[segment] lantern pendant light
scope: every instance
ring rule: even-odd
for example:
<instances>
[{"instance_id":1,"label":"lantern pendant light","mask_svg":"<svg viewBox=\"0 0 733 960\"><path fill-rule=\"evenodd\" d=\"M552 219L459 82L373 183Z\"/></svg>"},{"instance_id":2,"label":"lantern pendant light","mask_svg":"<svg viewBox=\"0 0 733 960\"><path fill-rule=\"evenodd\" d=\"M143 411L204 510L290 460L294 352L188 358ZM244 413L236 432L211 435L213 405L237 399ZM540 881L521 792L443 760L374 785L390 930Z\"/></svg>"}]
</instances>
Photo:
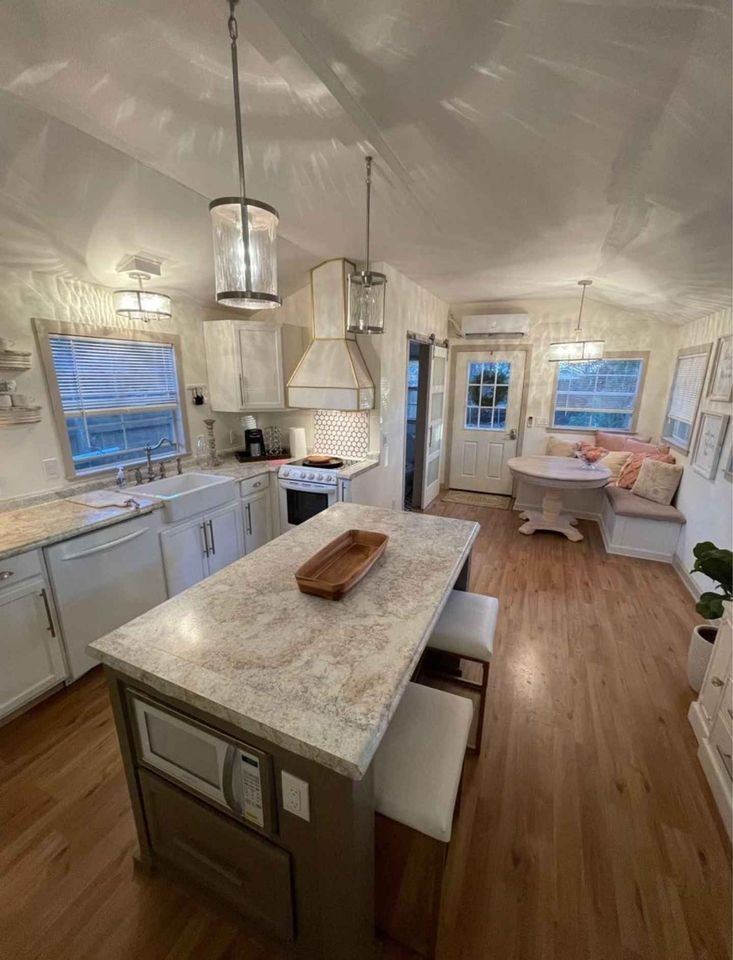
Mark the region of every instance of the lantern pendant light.
<instances>
[{"instance_id":1,"label":"lantern pendant light","mask_svg":"<svg viewBox=\"0 0 733 960\"><path fill-rule=\"evenodd\" d=\"M602 359L605 341L601 340L586 340L580 339L582 313L586 288L592 284L592 280L586 279L578 281L582 289L577 325L575 333L577 339L569 341L551 342L547 358L550 362L575 361L588 361Z\"/></svg>"},{"instance_id":2,"label":"lantern pendant light","mask_svg":"<svg viewBox=\"0 0 733 960\"><path fill-rule=\"evenodd\" d=\"M368 156L366 160L366 250L365 269L348 275L348 309L347 332L365 334L380 334L384 332L384 320L385 294L387 278L384 274L370 270L370 213L372 157Z\"/></svg>"},{"instance_id":3,"label":"lantern pendant light","mask_svg":"<svg viewBox=\"0 0 733 960\"><path fill-rule=\"evenodd\" d=\"M147 291L143 289L143 281L151 279L150 274L136 271L131 271L128 275L133 279L138 281L138 289L122 289L114 291L113 300L116 315L135 322L149 322L153 320L166 320L171 318L171 300L167 295L153 291Z\"/></svg>"},{"instance_id":4,"label":"lantern pendant light","mask_svg":"<svg viewBox=\"0 0 733 960\"><path fill-rule=\"evenodd\" d=\"M258 310L279 307L276 246L279 216L277 210L266 203L248 198L246 192L237 52L238 27L234 12L238 0L229 0L229 26L239 181L239 196L217 198L209 204L212 221L216 292L217 302L228 306Z\"/></svg>"}]
</instances>

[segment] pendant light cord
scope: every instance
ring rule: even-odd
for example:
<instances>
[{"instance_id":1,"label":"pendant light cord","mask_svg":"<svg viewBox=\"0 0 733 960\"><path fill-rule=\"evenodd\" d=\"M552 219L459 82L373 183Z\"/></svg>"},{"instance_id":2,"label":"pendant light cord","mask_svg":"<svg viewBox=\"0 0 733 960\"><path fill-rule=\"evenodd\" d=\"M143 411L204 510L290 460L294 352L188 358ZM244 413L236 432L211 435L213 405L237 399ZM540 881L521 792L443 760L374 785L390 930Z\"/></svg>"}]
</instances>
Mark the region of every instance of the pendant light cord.
<instances>
[{"instance_id":1,"label":"pendant light cord","mask_svg":"<svg viewBox=\"0 0 733 960\"><path fill-rule=\"evenodd\" d=\"M243 138L239 82L237 42L238 38L238 26L234 11L239 0L229 0L230 15L228 21L228 26L231 43L231 55L233 90L235 114L238 169L239 181L240 209L242 237L245 268L245 282L247 291L251 291L250 237L249 233L248 210L246 202L246 184L243 151Z\"/></svg>"},{"instance_id":2,"label":"pendant light cord","mask_svg":"<svg viewBox=\"0 0 733 960\"><path fill-rule=\"evenodd\" d=\"M590 280L577 281L582 288L581 299L579 309L578 320L576 329L576 333L581 332L581 322L586 288L593 282Z\"/></svg>"},{"instance_id":3,"label":"pendant light cord","mask_svg":"<svg viewBox=\"0 0 733 960\"><path fill-rule=\"evenodd\" d=\"M370 270L370 215L371 185L372 157L367 155L366 160L366 263L365 272L368 274Z\"/></svg>"}]
</instances>

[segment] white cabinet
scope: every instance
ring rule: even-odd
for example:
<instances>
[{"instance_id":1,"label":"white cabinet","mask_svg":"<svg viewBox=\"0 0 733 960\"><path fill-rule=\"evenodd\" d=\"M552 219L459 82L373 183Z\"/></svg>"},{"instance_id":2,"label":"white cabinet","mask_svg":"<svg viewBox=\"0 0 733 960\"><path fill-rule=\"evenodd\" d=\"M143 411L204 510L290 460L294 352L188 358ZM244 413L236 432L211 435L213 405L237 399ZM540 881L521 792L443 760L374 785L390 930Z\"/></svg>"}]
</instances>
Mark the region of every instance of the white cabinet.
<instances>
[{"instance_id":1,"label":"white cabinet","mask_svg":"<svg viewBox=\"0 0 733 960\"><path fill-rule=\"evenodd\" d=\"M213 411L230 412L277 410L286 408L286 383L307 345L307 332L305 328L292 325L236 320L215 320L204 323L205 346L207 362L210 405Z\"/></svg>"},{"instance_id":2,"label":"white cabinet","mask_svg":"<svg viewBox=\"0 0 733 960\"><path fill-rule=\"evenodd\" d=\"M245 553L248 554L269 541L271 539L270 500L268 490L242 501L244 529Z\"/></svg>"},{"instance_id":3,"label":"white cabinet","mask_svg":"<svg viewBox=\"0 0 733 960\"><path fill-rule=\"evenodd\" d=\"M169 598L177 594L240 558L244 552L241 512L238 501L234 501L206 514L163 529L160 538Z\"/></svg>"},{"instance_id":4,"label":"white cabinet","mask_svg":"<svg viewBox=\"0 0 733 960\"><path fill-rule=\"evenodd\" d=\"M732 604L725 602L725 617L720 627L698 699L690 706L689 717L699 743L698 756L707 780L729 835L733 835L733 688L731 682L731 662L733 655L733 627L731 622Z\"/></svg>"},{"instance_id":5,"label":"white cabinet","mask_svg":"<svg viewBox=\"0 0 733 960\"><path fill-rule=\"evenodd\" d=\"M52 611L52 602L41 571L40 558L35 550L28 554L0 562L0 685L0 717L7 716L65 679L66 670Z\"/></svg>"}]
</instances>

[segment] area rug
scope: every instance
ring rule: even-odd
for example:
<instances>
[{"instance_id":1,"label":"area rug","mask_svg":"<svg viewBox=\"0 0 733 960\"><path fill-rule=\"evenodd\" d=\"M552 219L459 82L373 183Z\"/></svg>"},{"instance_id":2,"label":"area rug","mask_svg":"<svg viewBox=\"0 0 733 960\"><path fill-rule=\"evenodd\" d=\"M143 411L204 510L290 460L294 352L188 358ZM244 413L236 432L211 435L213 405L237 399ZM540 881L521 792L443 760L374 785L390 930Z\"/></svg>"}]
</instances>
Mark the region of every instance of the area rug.
<instances>
[{"instance_id":1,"label":"area rug","mask_svg":"<svg viewBox=\"0 0 733 960\"><path fill-rule=\"evenodd\" d=\"M443 502L449 502L505 510L509 509L512 497L508 496L455 490L449 490L442 497Z\"/></svg>"}]
</instances>

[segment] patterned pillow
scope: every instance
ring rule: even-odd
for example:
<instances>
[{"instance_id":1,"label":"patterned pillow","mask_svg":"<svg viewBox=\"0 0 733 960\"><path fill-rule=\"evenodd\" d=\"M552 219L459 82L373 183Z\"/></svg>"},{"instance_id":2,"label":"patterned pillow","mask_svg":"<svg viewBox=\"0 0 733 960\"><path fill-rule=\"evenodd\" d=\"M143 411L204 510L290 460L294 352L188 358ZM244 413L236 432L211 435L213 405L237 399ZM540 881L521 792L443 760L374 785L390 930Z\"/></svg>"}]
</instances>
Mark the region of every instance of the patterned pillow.
<instances>
[{"instance_id":1,"label":"patterned pillow","mask_svg":"<svg viewBox=\"0 0 733 960\"><path fill-rule=\"evenodd\" d=\"M579 446L579 450L578 452L581 457L586 458L590 462L597 462L607 455L610 452L606 448L592 444L588 442L581 442Z\"/></svg>"},{"instance_id":2,"label":"patterned pillow","mask_svg":"<svg viewBox=\"0 0 733 960\"><path fill-rule=\"evenodd\" d=\"M647 454L643 453L633 453L627 462L621 470L616 485L622 488L631 490L638 478L643 462L647 459L672 464L677 463L673 455L664 453Z\"/></svg>"},{"instance_id":3,"label":"patterned pillow","mask_svg":"<svg viewBox=\"0 0 733 960\"><path fill-rule=\"evenodd\" d=\"M546 456L573 457L578 448L579 444L576 442L562 439L552 435L547 436Z\"/></svg>"},{"instance_id":4,"label":"patterned pillow","mask_svg":"<svg viewBox=\"0 0 733 960\"><path fill-rule=\"evenodd\" d=\"M643 462L637 479L632 488L634 494L643 498L661 504L670 505L681 479L683 467L647 457Z\"/></svg>"},{"instance_id":5,"label":"patterned pillow","mask_svg":"<svg viewBox=\"0 0 733 960\"><path fill-rule=\"evenodd\" d=\"M609 469L613 480L617 479L621 471L629 459L633 455L625 451L610 451L605 456L600 459L599 464Z\"/></svg>"}]
</instances>

